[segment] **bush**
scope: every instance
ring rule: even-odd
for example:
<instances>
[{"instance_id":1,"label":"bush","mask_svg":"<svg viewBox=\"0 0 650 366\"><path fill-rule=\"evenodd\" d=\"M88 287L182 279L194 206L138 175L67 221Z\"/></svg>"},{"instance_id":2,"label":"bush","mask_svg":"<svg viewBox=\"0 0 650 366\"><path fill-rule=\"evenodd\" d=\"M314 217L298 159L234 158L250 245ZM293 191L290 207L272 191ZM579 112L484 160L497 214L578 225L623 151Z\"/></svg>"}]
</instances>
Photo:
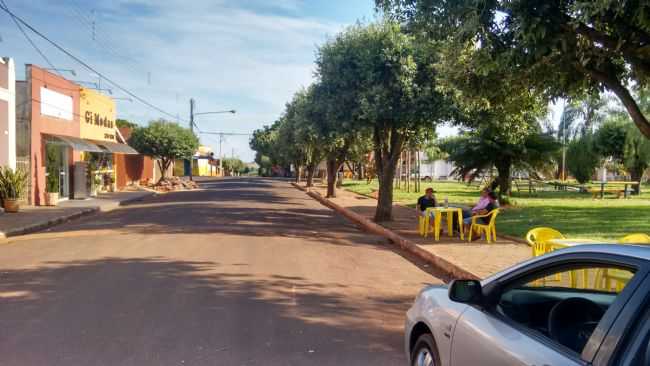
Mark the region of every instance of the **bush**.
<instances>
[{"instance_id":1,"label":"bush","mask_svg":"<svg viewBox=\"0 0 650 366\"><path fill-rule=\"evenodd\" d=\"M600 165L600 154L596 151L593 137L590 135L586 135L578 139L571 141L567 149L566 158L567 168L569 172L579 183L583 184L589 181L593 175L595 170Z\"/></svg>"}]
</instances>

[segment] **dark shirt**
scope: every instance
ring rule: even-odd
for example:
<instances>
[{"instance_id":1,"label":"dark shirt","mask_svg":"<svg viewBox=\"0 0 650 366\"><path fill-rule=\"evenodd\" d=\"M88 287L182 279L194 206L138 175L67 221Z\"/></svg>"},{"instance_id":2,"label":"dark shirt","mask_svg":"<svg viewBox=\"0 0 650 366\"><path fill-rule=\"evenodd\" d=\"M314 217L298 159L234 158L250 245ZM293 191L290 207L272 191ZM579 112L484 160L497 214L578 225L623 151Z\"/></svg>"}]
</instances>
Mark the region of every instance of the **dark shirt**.
<instances>
[{"instance_id":1,"label":"dark shirt","mask_svg":"<svg viewBox=\"0 0 650 366\"><path fill-rule=\"evenodd\" d=\"M490 201L484 209L490 214L485 217L479 219L484 223L482 224L489 224L489 222L491 218L492 215L491 214L492 211L497 208L496 204L494 202Z\"/></svg>"},{"instance_id":2,"label":"dark shirt","mask_svg":"<svg viewBox=\"0 0 650 366\"><path fill-rule=\"evenodd\" d=\"M434 196L430 199L425 196L423 196L418 199L417 204L418 204L421 211L425 211L427 208L436 206L436 201Z\"/></svg>"}]
</instances>

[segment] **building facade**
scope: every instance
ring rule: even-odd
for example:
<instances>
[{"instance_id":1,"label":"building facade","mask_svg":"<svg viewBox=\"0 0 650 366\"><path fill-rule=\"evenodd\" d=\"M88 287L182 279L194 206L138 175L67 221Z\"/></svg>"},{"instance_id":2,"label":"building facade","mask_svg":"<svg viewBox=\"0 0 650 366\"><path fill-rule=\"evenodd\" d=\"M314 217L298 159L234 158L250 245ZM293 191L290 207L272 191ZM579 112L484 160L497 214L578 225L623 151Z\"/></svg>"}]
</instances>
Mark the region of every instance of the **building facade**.
<instances>
[{"instance_id":1,"label":"building facade","mask_svg":"<svg viewBox=\"0 0 650 366\"><path fill-rule=\"evenodd\" d=\"M133 154L137 152L118 140L118 133L115 124L115 104L112 99L93 90L83 88L76 84L35 65L26 65L26 81L16 81L16 160L24 165L30 175L27 202L34 205L42 205L45 201L45 192L57 192L60 199L77 198L85 198L99 187L115 187L114 154Z\"/></svg>"},{"instance_id":2,"label":"building facade","mask_svg":"<svg viewBox=\"0 0 650 366\"><path fill-rule=\"evenodd\" d=\"M1 57L0 60L0 166L6 166L16 170L16 113L15 109L16 105L15 76L15 67L13 59Z\"/></svg>"}]
</instances>

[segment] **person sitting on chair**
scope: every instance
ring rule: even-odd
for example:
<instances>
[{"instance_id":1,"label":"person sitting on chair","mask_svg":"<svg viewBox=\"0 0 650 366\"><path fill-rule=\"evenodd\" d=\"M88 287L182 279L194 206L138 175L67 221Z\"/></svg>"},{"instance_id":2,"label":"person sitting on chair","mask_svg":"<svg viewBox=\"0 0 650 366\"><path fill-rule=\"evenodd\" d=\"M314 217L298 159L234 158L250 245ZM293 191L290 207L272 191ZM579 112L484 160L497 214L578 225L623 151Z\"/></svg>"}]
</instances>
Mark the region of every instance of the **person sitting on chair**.
<instances>
[{"instance_id":1,"label":"person sitting on chair","mask_svg":"<svg viewBox=\"0 0 650 366\"><path fill-rule=\"evenodd\" d=\"M497 199L497 195L493 192L488 190L487 196L487 203L484 207L477 210L472 209L471 216L464 217L463 221L466 234L468 234L472 221L472 216L485 215L491 212L498 207ZM489 216L479 218L481 224L488 224L492 215L487 215Z\"/></svg>"},{"instance_id":2,"label":"person sitting on chair","mask_svg":"<svg viewBox=\"0 0 650 366\"><path fill-rule=\"evenodd\" d=\"M424 216L427 208L434 207L438 204L434 195L435 191L430 187L425 189L425 195L420 197L417 202L416 208L418 216Z\"/></svg>"}]
</instances>

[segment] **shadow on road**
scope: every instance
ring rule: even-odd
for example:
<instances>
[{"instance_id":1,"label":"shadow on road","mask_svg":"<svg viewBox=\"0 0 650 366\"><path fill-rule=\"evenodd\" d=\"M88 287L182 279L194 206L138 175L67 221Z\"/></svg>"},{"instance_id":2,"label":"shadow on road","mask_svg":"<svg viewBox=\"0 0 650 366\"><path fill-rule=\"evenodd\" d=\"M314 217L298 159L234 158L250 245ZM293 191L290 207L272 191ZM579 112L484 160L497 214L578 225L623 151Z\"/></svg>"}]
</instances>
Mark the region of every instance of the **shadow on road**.
<instances>
[{"instance_id":1,"label":"shadow on road","mask_svg":"<svg viewBox=\"0 0 650 366\"><path fill-rule=\"evenodd\" d=\"M87 218L50 229L48 235L59 233L69 235L75 231L91 235L93 230L108 230L123 234L225 234L256 237L265 236L313 239L339 245L347 245L341 238L354 239L355 243L374 245L384 241L359 231L351 224L328 209L319 206L310 198L280 182L261 179L234 179L202 183L202 187L213 187L200 191L176 192L149 198L121 209Z\"/></svg>"},{"instance_id":2,"label":"shadow on road","mask_svg":"<svg viewBox=\"0 0 650 366\"><path fill-rule=\"evenodd\" d=\"M401 329L387 329L383 324L398 324L413 297L347 298L336 292L346 285L334 283L316 284L295 276L258 276L236 273L239 263L171 261L160 258L142 259L105 258L101 260L47 263L37 268L3 271L0 286L0 350L3 365L180 365L260 365L314 364L321 365L393 365L401 363ZM125 287L129 297L115 297Z\"/></svg>"}]
</instances>

